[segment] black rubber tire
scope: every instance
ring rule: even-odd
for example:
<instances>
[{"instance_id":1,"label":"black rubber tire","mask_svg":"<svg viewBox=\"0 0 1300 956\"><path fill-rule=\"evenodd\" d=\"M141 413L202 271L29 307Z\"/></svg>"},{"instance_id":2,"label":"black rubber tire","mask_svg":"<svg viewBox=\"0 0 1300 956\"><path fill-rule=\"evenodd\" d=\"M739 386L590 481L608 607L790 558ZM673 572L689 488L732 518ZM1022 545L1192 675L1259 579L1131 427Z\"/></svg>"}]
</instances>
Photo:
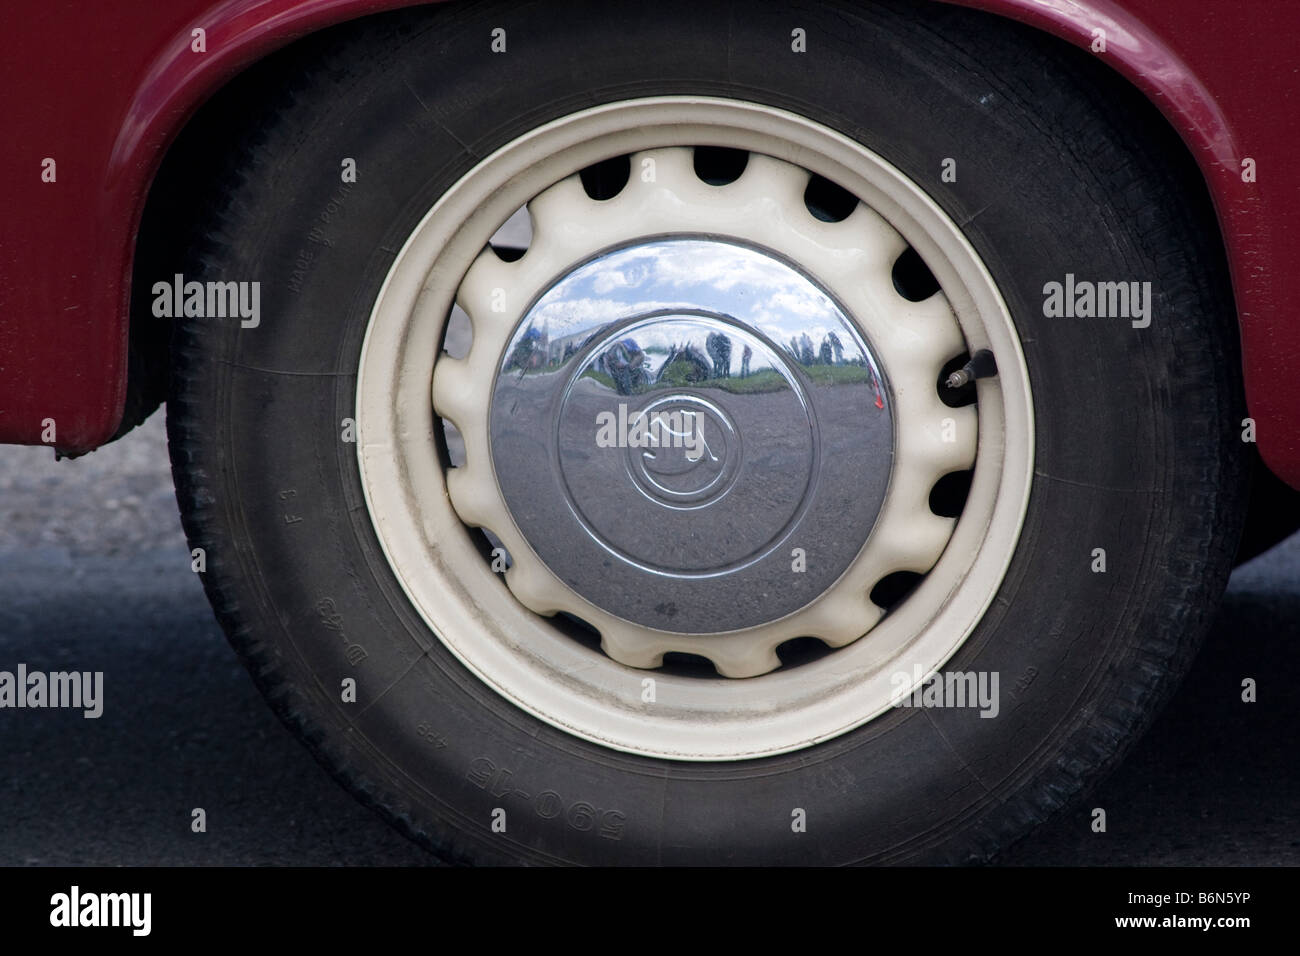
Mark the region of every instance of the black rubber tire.
<instances>
[{"instance_id":1,"label":"black rubber tire","mask_svg":"<svg viewBox=\"0 0 1300 956\"><path fill-rule=\"evenodd\" d=\"M211 217L203 277L262 282L261 326L194 317L177 322L168 425L178 496L191 547L206 549L205 586L221 623L270 703L334 775L405 832L452 861L609 864L810 864L984 860L1070 801L1113 764L1186 668L1223 590L1241 526L1244 488L1235 325L1218 242L1200 183L1186 173L1183 151L1154 112L1089 56L994 17L938 5L789 4L679 0L617 7L594 1L461 5L369 18L295 53L284 93L268 89ZM1001 714L988 721L972 710L895 710L840 738L787 756L712 765L646 760L576 739L512 707L463 668L410 607L378 546L361 493L354 445L340 441L341 420L353 416L359 350L371 307L396 250L441 193L489 152L547 120L606 101L671 92L737 96L804 114L866 144L913 178L959 223L998 283L1024 341L1037 419L1035 481L1018 551L987 616L945 669L1000 673ZM1043 285L1065 276L1153 282L1154 321L1139 331L1123 319L1044 319ZM341 158L357 159L358 183L340 184ZM358 703L340 702L342 678L358 678ZM492 54L489 32L505 27L509 52ZM791 52L793 28L806 29L808 53ZM507 809L508 832L491 831L494 807ZM957 159L957 182L941 181L943 159ZM1106 549L1107 572L1092 572L1092 549ZM807 832L792 832L792 809L806 810ZM350 665L344 645L364 645L366 660Z\"/></svg>"}]
</instances>

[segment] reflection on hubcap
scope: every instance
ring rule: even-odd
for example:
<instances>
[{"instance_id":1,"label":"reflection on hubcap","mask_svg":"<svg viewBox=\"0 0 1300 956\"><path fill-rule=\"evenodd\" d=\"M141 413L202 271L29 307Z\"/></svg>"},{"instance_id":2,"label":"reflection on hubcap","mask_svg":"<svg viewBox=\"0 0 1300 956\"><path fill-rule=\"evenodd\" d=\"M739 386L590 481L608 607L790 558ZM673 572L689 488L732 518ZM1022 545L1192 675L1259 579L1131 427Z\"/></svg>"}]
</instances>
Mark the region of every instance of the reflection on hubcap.
<instances>
[{"instance_id":1,"label":"reflection on hubcap","mask_svg":"<svg viewBox=\"0 0 1300 956\"><path fill-rule=\"evenodd\" d=\"M673 238L638 243L603 254L564 275L536 300L515 329L498 368L489 418L493 469L507 508L529 545L554 573L588 601L623 619L668 632L707 634L735 630L778 619L812 602L842 575L871 533L891 475L894 441L890 403L879 365L859 330L835 301L810 278L770 253L717 239Z\"/></svg>"}]
</instances>

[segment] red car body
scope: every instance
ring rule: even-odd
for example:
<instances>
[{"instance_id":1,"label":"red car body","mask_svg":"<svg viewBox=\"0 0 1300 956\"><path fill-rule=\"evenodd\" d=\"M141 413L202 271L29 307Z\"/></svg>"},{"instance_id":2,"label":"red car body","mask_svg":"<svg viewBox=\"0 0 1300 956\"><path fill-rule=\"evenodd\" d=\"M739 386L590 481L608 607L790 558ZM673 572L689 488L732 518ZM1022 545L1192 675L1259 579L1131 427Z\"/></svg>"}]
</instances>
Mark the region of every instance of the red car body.
<instances>
[{"instance_id":1,"label":"red car body","mask_svg":"<svg viewBox=\"0 0 1300 956\"><path fill-rule=\"evenodd\" d=\"M70 452L89 450L113 437L122 417L127 385L128 313L133 252L148 190L169 145L204 100L250 64L303 35L352 18L414 4L412 0L177 0L164 4L111 0L90 4L60 0L11 0L2 15L4 127L0 156L0 443L41 444L47 418L57 422L57 448ZM1300 148L1300 126L1290 121L1300 103L1300 78L1293 53L1296 16L1279 0L945 0L1017 20L1092 51L1155 103L1185 142L1206 180L1221 228L1239 316L1247 400L1263 459L1287 484L1300 489L1300 394L1287 373L1300 362L1300 326L1284 303L1300 299L1300 182L1287 167ZM192 50L192 30L205 30L206 53ZM47 181L48 158L55 161L53 181ZM1105 52L1092 48L1104 30Z\"/></svg>"}]
</instances>

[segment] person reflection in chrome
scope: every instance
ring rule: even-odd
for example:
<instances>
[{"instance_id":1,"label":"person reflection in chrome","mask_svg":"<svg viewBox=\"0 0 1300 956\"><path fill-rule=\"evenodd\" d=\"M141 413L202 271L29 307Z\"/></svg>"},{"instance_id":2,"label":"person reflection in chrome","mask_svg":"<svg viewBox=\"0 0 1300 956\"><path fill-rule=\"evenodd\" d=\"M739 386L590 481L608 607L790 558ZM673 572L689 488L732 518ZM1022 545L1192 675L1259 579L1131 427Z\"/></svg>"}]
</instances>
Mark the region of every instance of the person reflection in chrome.
<instances>
[{"instance_id":1,"label":"person reflection in chrome","mask_svg":"<svg viewBox=\"0 0 1300 956\"><path fill-rule=\"evenodd\" d=\"M713 373L715 378L730 378L730 369L731 341L729 337L718 332L711 332L706 339L706 347L713 365Z\"/></svg>"},{"instance_id":2,"label":"person reflection in chrome","mask_svg":"<svg viewBox=\"0 0 1300 956\"><path fill-rule=\"evenodd\" d=\"M617 392L622 395L629 395L639 388L649 383L648 371L645 365L646 358L645 354L636 341L631 338L625 338L616 342L606 350L601 358L601 362L607 374L613 379Z\"/></svg>"}]
</instances>

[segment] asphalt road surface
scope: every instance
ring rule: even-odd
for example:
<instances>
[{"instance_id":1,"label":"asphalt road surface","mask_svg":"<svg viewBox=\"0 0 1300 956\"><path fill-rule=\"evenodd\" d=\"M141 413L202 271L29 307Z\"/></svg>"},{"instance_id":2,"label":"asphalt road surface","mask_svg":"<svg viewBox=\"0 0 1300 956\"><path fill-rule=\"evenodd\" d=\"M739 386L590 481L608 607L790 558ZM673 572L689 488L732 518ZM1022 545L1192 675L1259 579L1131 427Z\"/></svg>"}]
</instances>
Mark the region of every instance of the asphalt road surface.
<instances>
[{"instance_id":1,"label":"asphalt road surface","mask_svg":"<svg viewBox=\"0 0 1300 956\"><path fill-rule=\"evenodd\" d=\"M0 710L0 865L355 864L423 865L435 862L343 792L274 718L222 636L191 567L171 487L160 413L126 439L79 460L56 462L50 449L0 447L0 670L25 662L30 670L104 670L105 713L95 721L70 710ZM1299 535L1236 571L1221 613L1194 670L1171 704L1117 772L1080 809L1045 826L1005 854L1001 862L1017 865L1109 865L1300 864L1300 766L1295 733L1300 724L1300 539ZM1107 809L1107 833L1091 832L1089 809ZM1257 679L1258 703L1240 702L1242 678ZM207 833L191 833L191 810L206 811Z\"/></svg>"}]
</instances>

